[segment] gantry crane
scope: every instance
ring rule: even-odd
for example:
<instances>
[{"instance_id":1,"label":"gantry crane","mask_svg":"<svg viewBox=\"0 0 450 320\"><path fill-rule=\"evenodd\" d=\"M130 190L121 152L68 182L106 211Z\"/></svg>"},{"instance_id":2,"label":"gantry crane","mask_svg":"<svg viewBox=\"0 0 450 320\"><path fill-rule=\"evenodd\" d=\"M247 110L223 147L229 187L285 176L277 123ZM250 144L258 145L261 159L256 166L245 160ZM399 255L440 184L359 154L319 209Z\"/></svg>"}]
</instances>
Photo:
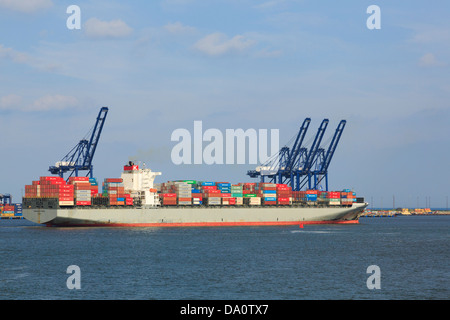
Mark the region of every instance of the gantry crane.
<instances>
[{"instance_id":1,"label":"gantry crane","mask_svg":"<svg viewBox=\"0 0 450 320\"><path fill-rule=\"evenodd\" d=\"M0 194L0 204L7 205L11 205L12 200L12 196L9 194Z\"/></svg>"},{"instance_id":2,"label":"gantry crane","mask_svg":"<svg viewBox=\"0 0 450 320\"><path fill-rule=\"evenodd\" d=\"M93 167L92 162L99 140L103 127L108 111L108 107L102 107L97 117L96 122L89 140L87 139L82 139L69 153L53 166L49 166L49 171L53 174L58 174L61 178L67 172L71 172L67 179L73 175L78 176L79 171L88 171L87 176L93 177Z\"/></svg>"},{"instance_id":3,"label":"gantry crane","mask_svg":"<svg viewBox=\"0 0 450 320\"><path fill-rule=\"evenodd\" d=\"M298 191L304 188L311 189L317 189L321 181L325 178L326 184L326 190L328 190L328 168L346 123L343 119L337 129L334 135L331 143L326 153L324 148L320 146L329 122L329 119L324 119L319 128L312 144L309 148L303 145L305 136L311 122L311 118L306 118L303 123L298 133L292 148L286 146L282 147L276 156L271 158L265 163L253 170L248 171L246 174L253 178L259 178L263 183L267 178L270 182L277 183L284 183L290 185L294 191Z\"/></svg>"}]
</instances>

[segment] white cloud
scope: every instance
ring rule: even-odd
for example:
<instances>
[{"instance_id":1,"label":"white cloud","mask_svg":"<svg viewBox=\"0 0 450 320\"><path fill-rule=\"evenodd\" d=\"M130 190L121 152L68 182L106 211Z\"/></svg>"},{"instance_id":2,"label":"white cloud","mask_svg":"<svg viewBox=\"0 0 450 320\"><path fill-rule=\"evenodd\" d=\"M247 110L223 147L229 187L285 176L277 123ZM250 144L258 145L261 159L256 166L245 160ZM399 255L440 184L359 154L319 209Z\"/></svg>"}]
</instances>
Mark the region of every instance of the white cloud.
<instances>
[{"instance_id":1,"label":"white cloud","mask_svg":"<svg viewBox=\"0 0 450 320\"><path fill-rule=\"evenodd\" d=\"M47 95L36 99L31 103L27 102L23 102L24 99L20 96L15 94L10 94L0 98L0 110L12 110L29 112L30 111L42 111L61 110L69 108L75 107L80 103L75 97L56 94L54 95Z\"/></svg>"},{"instance_id":2,"label":"white cloud","mask_svg":"<svg viewBox=\"0 0 450 320\"><path fill-rule=\"evenodd\" d=\"M0 59L3 59L11 61L15 63L24 64L29 66L40 70L46 72L55 72L62 66L55 62L51 61L47 63L43 62L42 60L35 57L27 53L18 51L11 48L7 48L0 44Z\"/></svg>"},{"instance_id":3,"label":"white cloud","mask_svg":"<svg viewBox=\"0 0 450 320\"><path fill-rule=\"evenodd\" d=\"M28 111L43 111L58 110L62 110L67 108L76 106L78 104L78 100L74 97L70 96L58 95L46 95L34 101L34 103L29 107L25 109Z\"/></svg>"},{"instance_id":4,"label":"white cloud","mask_svg":"<svg viewBox=\"0 0 450 320\"><path fill-rule=\"evenodd\" d=\"M166 30L173 34L188 34L192 33L196 31L196 28L194 27L184 25L180 22L176 22L174 23L169 23L165 26L164 27Z\"/></svg>"},{"instance_id":5,"label":"white cloud","mask_svg":"<svg viewBox=\"0 0 450 320\"><path fill-rule=\"evenodd\" d=\"M96 18L92 18L85 22L84 27L85 33L89 38L102 39L123 38L129 36L134 30L130 27L123 21L119 19L110 21L102 21Z\"/></svg>"},{"instance_id":6,"label":"white cloud","mask_svg":"<svg viewBox=\"0 0 450 320\"><path fill-rule=\"evenodd\" d=\"M15 50L11 48L7 48L0 44L0 59L3 58L11 60L14 62L28 64L32 62L32 57L25 53L20 52Z\"/></svg>"},{"instance_id":7,"label":"white cloud","mask_svg":"<svg viewBox=\"0 0 450 320\"><path fill-rule=\"evenodd\" d=\"M54 5L53 4L52 0L0 0L0 7L6 8L12 10L25 13L32 13L42 9L45 9L50 7Z\"/></svg>"},{"instance_id":8,"label":"white cloud","mask_svg":"<svg viewBox=\"0 0 450 320\"><path fill-rule=\"evenodd\" d=\"M426 54L420 58L419 63L420 66L425 66L423 67L430 66L443 66L447 65L445 63L440 61L436 58L434 54L430 53L428 53Z\"/></svg>"},{"instance_id":9,"label":"white cloud","mask_svg":"<svg viewBox=\"0 0 450 320\"><path fill-rule=\"evenodd\" d=\"M216 56L225 54L230 53L242 52L254 45L256 43L254 40L248 39L242 35L237 35L230 39L224 34L220 33L213 33L201 39L195 43L194 48L202 52L212 56Z\"/></svg>"},{"instance_id":10,"label":"white cloud","mask_svg":"<svg viewBox=\"0 0 450 320\"><path fill-rule=\"evenodd\" d=\"M0 98L0 110L11 110L18 107L20 104L22 100L22 97L18 95L14 94L9 94L11 95L4 96Z\"/></svg>"},{"instance_id":11,"label":"white cloud","mask_svg":"<svg viewBox=\"0 0 450 320\"><path fill-rule=\"evenodd\" d=\"M440 43L444 44L450 42L450 29L443 26L419 26L412 28L417 32L412 39L412 42L423 44Z\"/></svg>"}]
</instances>

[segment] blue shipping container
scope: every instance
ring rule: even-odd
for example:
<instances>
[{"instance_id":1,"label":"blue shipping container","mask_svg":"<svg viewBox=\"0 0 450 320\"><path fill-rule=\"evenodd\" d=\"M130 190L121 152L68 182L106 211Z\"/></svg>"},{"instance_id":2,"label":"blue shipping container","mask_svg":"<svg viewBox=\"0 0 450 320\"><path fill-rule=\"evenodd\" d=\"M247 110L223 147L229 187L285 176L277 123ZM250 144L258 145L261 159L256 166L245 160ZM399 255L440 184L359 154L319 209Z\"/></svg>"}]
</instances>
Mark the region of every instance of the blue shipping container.
<instances>
[{"instance_id":1,"label":"blue shipping container","mask_svg":"<svg viewBox=\"0 0 450 320\"><path fill-rule=\"evenodd\" d=\"M276 190L263 190L263 193L266 194L276 194Z\"/></svg>"},{"instance_id":2,"label":"blue shipping container","mask_svg":"<svg viewBox=\"0 0 450 320\"><path fill-rule=\"evenodd\" d=\"M278 199L275 197L265 197L265 199L264 197L265 201L275 201Z\"/></svg>"},{"instance_id":3,"label":"blue shipping container","mask_svg":"<svg viewBox=\"0 0 450 320\"><path fill-rule=\"evenodd\" d=\"M213 186L216 184L213 182L204 182L203 181L202 186Z\"/></svg>"},{"instance_id":4,"label":"blue shipping container","mask_svg":"<svg viewBox=\"0 0 450 320\"><path fill-rule=\"evenodd\" d=\"M231 183L218 183L217 186L220 187L231 187Z\"/></svg>"}]
</instances>

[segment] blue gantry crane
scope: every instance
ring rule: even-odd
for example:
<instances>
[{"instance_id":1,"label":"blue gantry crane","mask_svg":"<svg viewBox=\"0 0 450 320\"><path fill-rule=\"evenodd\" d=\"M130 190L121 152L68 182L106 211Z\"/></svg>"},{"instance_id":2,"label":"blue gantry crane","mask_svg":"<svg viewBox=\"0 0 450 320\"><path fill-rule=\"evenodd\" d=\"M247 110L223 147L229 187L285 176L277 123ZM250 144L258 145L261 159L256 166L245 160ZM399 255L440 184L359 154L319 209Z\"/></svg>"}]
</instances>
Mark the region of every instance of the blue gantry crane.
<instances>
[{"instance_id":1,"label":"blue gantry crane","mask_svg":"<svg viewBox=\"0 0 450 320\"><path fill-rule=\"evenodd\" d=\"M9 194L0 194L0 204L7 205L11 205L12 200L12 196Z\"/></svg>"},{"instance_id":2,"label":"blue gantry crane","mask_svg":"<svg viewBox=\"0 0 450 320\"><path fill-rule=\"evenodd\" d=\"M346 124L346 120L341 120L337 128L326 153L324 148L320 148L318 151L315 163L314 168L310 173L313 177L314 184L312 186L313 189L317 189L323 179L325 179L326 190L328 190L328 168L330 163L338 144ZM312 182L310 177L309 182L309 186L311 189L311 184Z\"/></svg>"},{"instance_id":3,"label":"blue gantry crane","mask_svg":"<svg viewBox=\"0 0 450 320\"><path fill-rule=\"evenodd\" d=\"M102 107L97 117L96 122L89 139L84 138L60 161L53 166L49 166L49 170L52 174L56 174L63 178L65 172L70 172L69 177L66 179L74 175L78 177L79 171L88 171L86 175L87 176L93 177L93 167L92 162L99 140L103 127L108 111L108 107Z\"/></svg>"},{"instance_id":4,"label":"blue gantry crane","mask_svg":"<svg viewBox=\"0 0 450 320\"><path fill-rule=\"evenodd\" d=\"M263 183L267 178L269 182L278 183L284 183L290 185L295 192L305 188L310 189L317 189L324 178L326 183L325 189L328 190L328 168L337 146L346 123L343 119L339 125L326 152L321 145L329 120L325 118L319 127L312 144L309 148L304 145L305 136L311 122L311 118L306 118L303 123L297 135L292 148L285 146L281 148L278 154L270 159L265 163L253 170L248 171L246 174L253 178L259 178Z\"/></svg>"}]
</instances>

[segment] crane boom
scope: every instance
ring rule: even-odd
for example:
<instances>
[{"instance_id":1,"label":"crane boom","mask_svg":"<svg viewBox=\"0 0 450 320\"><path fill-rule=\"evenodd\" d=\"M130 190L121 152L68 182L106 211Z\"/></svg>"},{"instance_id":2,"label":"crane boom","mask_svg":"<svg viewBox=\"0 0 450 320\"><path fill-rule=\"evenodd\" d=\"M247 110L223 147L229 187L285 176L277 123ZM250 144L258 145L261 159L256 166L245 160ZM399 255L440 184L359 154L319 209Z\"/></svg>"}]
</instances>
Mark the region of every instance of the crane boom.
<instances>
[{"instance_id":1,"label":"crane boom","mask_svg":"<svg viewBox=\"0 0 450 320\"><path fill-rule=\"evenodd\" d=\"M311 120L310 118L306 118L303 123L298 134L295 142L288 159L286 167L286 173L290 175L290 171L293 169L293 166L296 161L301 149L305 135L309 127Z\"/></svg>"},{"instance_id":2,"label":"crane boom","mask_svg":"<svg viewBox=\"0 0 450 320\"><path fill-rule=\"evenodd\" d=\"M89 172L85 176L91 175L89 176L93 177L93 167L92 162L100 137L108 111L108 107L102 107L97 117L95 125L91 136L89 140L83 139L60 161L55 164L55 166L50 166L49 171L53 174L57 174L63 178L64 173L71 171L69 177L73 175L78 176L78 171L84 170Z\"/></svg>"},{"instance_id":3,"label":"crane boom","mask_svg":"<svg viewBox=\"0 0 450 320\"><path fill-rule=\"evenodd\" d=\"M323 164L319 170L319 174L325 174L327 171L330 163L335 151L338 144L341 136L346 124L346 120L342 120L339 124L336 130L334 135L324 159Z\"/></svg>"},{"instance_id":4,"label":"crane boom","mask_svg":"<svg viewBox=\"0 0 450 320\"><path fill-rule=\"evenodd\" d=\"M305 162L305 166L303 167L301 171L306 174L310 172L312 164L313 164L319 149L323 136L328 125L329 121L328 119L324 119L321 124L315 137L313 144L310 149Z\"/></svg>"}]
</instances>

